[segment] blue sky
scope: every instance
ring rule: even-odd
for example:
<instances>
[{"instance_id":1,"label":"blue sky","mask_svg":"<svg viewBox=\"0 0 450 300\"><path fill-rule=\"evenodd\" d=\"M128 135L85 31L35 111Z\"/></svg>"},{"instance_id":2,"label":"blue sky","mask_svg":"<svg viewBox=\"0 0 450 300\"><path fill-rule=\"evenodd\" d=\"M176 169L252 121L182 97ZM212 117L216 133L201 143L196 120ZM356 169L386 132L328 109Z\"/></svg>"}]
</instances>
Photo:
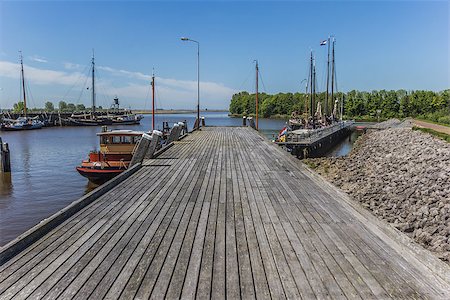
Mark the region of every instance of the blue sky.
<instances>
[{"instance_id":1,"label":"blue sky","mask_svg":"<svg viewBox=\"0 0 450 300\"><path fill-rule=\"evenodd\" d=\"M449 36L449 20L450 10L448 1L294 1L284 2L258 1L212 2L104 1L97 2L77 1L38 1L26 2L0 1L0 108L8 108L19 99L19 78L18 51L23 50L26 78L31 92L30 106L42 106L47 99L56 103L60 100L89 105L90 96L85 87L93 47L95 52L98 75L97 97L99 105L109 106L114 96L118 96L124 106L136 108L150 108L149 78L154 67L157 79L157 103L160 108L195 108L197 91L196 76L196 44L179 41L182 35L200 41L201 108L227 108L232 94L240 90L253 90L253 60L258 58L263 82L260 89L269 93L303 91L300 82L307 76L309 53L311 47L316 54L319 90L324 90L325 83L326 47L320 47L318 43L332 33L336 38L336 55L338 90L408 89L442 90L450 87Z\"/></svg>"}]
</instances>

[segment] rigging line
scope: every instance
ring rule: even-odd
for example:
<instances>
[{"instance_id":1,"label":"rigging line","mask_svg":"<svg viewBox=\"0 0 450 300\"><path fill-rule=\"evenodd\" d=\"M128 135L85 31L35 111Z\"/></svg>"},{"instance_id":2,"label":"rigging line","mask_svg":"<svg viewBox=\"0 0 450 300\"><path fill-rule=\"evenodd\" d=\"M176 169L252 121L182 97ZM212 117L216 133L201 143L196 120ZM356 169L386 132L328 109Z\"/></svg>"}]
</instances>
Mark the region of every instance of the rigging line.
<instances>
[{"instance_id":1,"label":"rigging line","mask_svg":"<svg viewBox=\"0 0 450 300\"><path fill-rule=\"evenodd\" d=\"M82 77L83 76L85 75L88 67L88 65L85 65L83 70L79 75L77 79L74 83L69 89L69 91L68 89L63 97L64 100L67 96L78 83Z\"/></svg>"},{"instance_id":2,"label":"rigging line","mask_svg":"<svg viewBox=\"0 0 450 300\"><path fill-rule=\"evenodd\" d=\"M252 65L252 68L250 68L249 72L246 78L243 82L238 89L239 92L242 88L247 82L252 74L254 69Z\"/></svg>"},{"instance_id":3,"label":"rigging line","mask_svg":"<svg viewBox=\"0 0 450 300\"><path fill-rule=\"evenodd\" d=\"M32 104L36 107L36 106L33 95L32 95L30 87L28 82L26 81L25 87L26 91L26 93L30 96L28 97L32 99L31 100Z\"/></svg>"},{"instance_id":4,"label":"rigging line","mask_svg":"<svg viewBox=\"0 0 450 300\"><path fill-rule=\"evenodd\" d=\"M100 87L100 89L103 101L102 103L108 110L109 105L108 104L108 100L107 95L110 96L111 96L104 88L101 84L98 84L101 78L100 73L97 68L95 68L95 72L97 75L96 74L97 82L98 82L97 85L95 86ZM98 93L96 93L96 97L98 100Z\"/></svg>"},{"instance_id":5,"label":"rigging line","mask_svg":"<svg viewBox=\"0 0 450 300\"><path fill-rule=\"evenodd\" d=\"M261 79L261 83L262 83L264 91L267 93L268 93L264 83L262 75L260 71L259 70L258 68L258 73Z\"/></svg>"},{"instance_id":6,"label":"rigging line","mask_svg":"<svg viewBox=\"0 0 450 300\"><path fill-rule=\"evenodd\" d=\"M85 79L84 83L80 92L78 99L77 98L77 103L79 103L85 89L89 89L85 87L87 86L87 84L88 76L86 76Z\"/></svg>"}]
</instances>

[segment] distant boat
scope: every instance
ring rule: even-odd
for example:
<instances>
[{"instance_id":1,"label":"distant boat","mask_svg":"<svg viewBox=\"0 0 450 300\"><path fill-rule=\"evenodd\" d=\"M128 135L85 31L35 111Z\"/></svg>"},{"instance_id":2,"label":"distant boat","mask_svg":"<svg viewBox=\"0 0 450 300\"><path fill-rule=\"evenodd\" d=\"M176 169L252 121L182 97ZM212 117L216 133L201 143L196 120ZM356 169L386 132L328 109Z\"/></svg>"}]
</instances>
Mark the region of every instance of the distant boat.
<instances>
[{"instance_id":1,"label":"distant boat","mask_svg":"<svg viewBox=\"0 0 450 300\"><path fill-rule=\"evenodd\" d=\"M132 113L131 111L122 110L121 111L118 97L116 97L115 96L113 105L111 107L113 114L108 114L108 118L112 120L112 124L117 125L138 125L143 117L142 115Z\"/></svg>"},{"instance_id":2,"label":"distant boat","mask_svg":"<svg viewBox=\"0 0 450 300\"><path fill-rule=\"evenodd\" d=\"M92 93L91 95L92 103L92 109L90 114L72 114L72 116L66 119L62 119L62 121L65 125L72 126L97 126L110 125L114 122L111 119L105 116L96 116L96 105L95 101L96 97L95 90L95 64L94 53L92 59L92 85L91 89Z\"/></svg>"},{"instance_id":3,"label":"distant boat","mask_svg":"<svg viewBox=\"0 0 450 300\"><path fill-rule=\"evenodd\" d=\"M72 114L70 118L64 119L65 124L69 126L95 126L112 125L113 121L110 119L106 117L102 116L97 116L93 118L91 114Z\"/></svg>"},{"instance_id":4,"label":"distant boat","mask_svg":"<svg viewBox=\"0 0 450 300\"><path fill-rule=\"evenodd\" d=\"M37 119L31 118L20 117L16 120L11 120L7 123L6 124L2 124L1 129L4 131L14 131L25 130L40 129L44 126L43 122Z\"/></svg>"},{"instance_id":5,"label":"distant boat","mask_svg":"<svg viewBox=\"0 0 450 300\"><path fill-rule=\"evenodd\" d=\"M24 130L41 129L45 124L37 118L33 118L27 117L26 94L25 81L23 63L23 59L22 54L20 51L21 74L21 85L23 92L24 113L24 117L20 117L16 120L12 119L8 119L4 120L4 122L1 126L1 130L6 131L15 131Z\"/></svg>"}]
</instances>

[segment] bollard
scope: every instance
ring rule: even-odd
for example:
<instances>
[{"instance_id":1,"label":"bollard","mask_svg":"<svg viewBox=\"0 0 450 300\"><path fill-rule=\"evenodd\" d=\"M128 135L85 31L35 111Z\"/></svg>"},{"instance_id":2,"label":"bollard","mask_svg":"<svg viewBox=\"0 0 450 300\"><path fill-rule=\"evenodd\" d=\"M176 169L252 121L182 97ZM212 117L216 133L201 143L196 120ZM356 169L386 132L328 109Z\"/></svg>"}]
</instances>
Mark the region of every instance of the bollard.
<instances>
[{"instance_id":1,"label":"bollard","mask_svg":"<svg viewBox=\"0 0 450 300\"><path fill-rule=\"evenodd\" d=\"M176 123L175 123L171 130L168 138L166 142L166 144L168 144L178 139L178 136L175 135L179 134L179 128L178 130L179 125Z\"/></svg>"},{"instance_id":2,"label":"bollard","mask_svg":"<svg viewBox=\"0 0 450 300\"><path fill-rule=\"evenodd\" d=\"M9 148L7 143L3 143L0 137L0 153L1 151L0 158L0 167L2 172L5 173L10 173L11 171L10 157L10 153Z\"/></svg>"},{"instance_id":3,"label":"bollard","mask_svg":"<svg viewBox=\"0 0 450 300\"><path fill-rule=\"evenodd\" d=\"M194 124L193 130L195 130L199 129L199 121L196 117Z\"/></svg>"},{"instance_id":4,"label":"bollard","mask_svg":"<svg viewBox=\"0 0 450 300\"><path fill-rule=\"evenodd\" d=\"M201 117L201 122L203 128L205 125L205 117Z\"/></svg>"},{"instance_id":5,"label":"bollard","mask_svg":"<svg viewBox=\"0 0 450 300\"><path fill-rule=\"evenodd\" d=\"M184 124L185 134L189 133L188 132L188 125L187 120L184 120L183 122Z\"/></svg>"},{"instance_id":6,"label":"bollard","mask_svg":"<svg viewBox=\"0 0 450 300\"><path fill-rule=\"evenodd\" d=\"M150 144L152 138L149 134L144 133L136 148L136 150L134 153L131 161L129 167L130 168L135 165L142 162L146 154Z\"/></svg>"},{"instance_id":7,"label":"bollard","mask_svg":"<svg viewBox=\"0 0 450 300\"><path fill-rule=\"evenodd\" d=\"M247 117L248 123L249 121L249 126L253 128L254 129L256 128L254 120L252 117Z\"/></svg>"},{"instance_id":8,"label":"bollard","mask_svg":"<svg viewBox=\"0 0 450 300\"><path fill-rule=\"evenodd\" d=\"M185 127L185 123L183 122L178 122L179 127L180 129L179 128L179 133L178 138L182 136L186 133Z\"/></svg>"},{"instance_id":9,"label":"bollard","mask_svg":"<svg viewBox=\"0 0 450 300\"><path fill-rule=\"evenodd\" d=\"M153 130L150 144L146 153L145 156L146 159L150 159L154 157L154 154L158 149L160 145L160 141L163 134L162 132L157 130Z\"/></svg>"},{"instance_id":10,"label":"bollard","mask_svg":"<svg viewBox=\"0 0 450 300\"><path fill-rule=\"evenodd\" d=\"M246 126L246 122L247 118L246 116L243 116L243 126Z\"/></svg>"}]
</instances>

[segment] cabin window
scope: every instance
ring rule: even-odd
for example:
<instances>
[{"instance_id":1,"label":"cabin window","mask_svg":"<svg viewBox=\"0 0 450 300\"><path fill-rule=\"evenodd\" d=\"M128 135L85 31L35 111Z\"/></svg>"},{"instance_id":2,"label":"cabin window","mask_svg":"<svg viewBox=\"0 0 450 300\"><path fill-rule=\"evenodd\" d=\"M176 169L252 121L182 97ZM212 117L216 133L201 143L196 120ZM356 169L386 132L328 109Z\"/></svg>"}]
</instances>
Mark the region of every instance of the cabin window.
<instances>
[{"instance_id":1,"label":"cabin window","mask_svg":"<svg viewBox=\"0 0 450 300\"><path fill-rule=\"evenodd\" d=\"M109 144L109 141L108 136L101 136L101 144Z\"/></svg>"},{"instance_id":2,"label":"cabin window","mask_svg":"<svg viewBox=\"0 0 450 300\"><path fill-rule=\"evenodd\" d=\"M125 144L131 144L132 140L132 137L130 136L123 136L122 139L122 143Z\"/></svg>"},{"instance_id":3,"label":"cabin window","mask_svg":"<svg viewBox=\"0 0 450 300\"><path fill-rule=\"evenodd\" d=\"M120 136L112 136L112 143L115 144L119 144L121 143L121 139Z\"/></svg>"}]
</instances>

